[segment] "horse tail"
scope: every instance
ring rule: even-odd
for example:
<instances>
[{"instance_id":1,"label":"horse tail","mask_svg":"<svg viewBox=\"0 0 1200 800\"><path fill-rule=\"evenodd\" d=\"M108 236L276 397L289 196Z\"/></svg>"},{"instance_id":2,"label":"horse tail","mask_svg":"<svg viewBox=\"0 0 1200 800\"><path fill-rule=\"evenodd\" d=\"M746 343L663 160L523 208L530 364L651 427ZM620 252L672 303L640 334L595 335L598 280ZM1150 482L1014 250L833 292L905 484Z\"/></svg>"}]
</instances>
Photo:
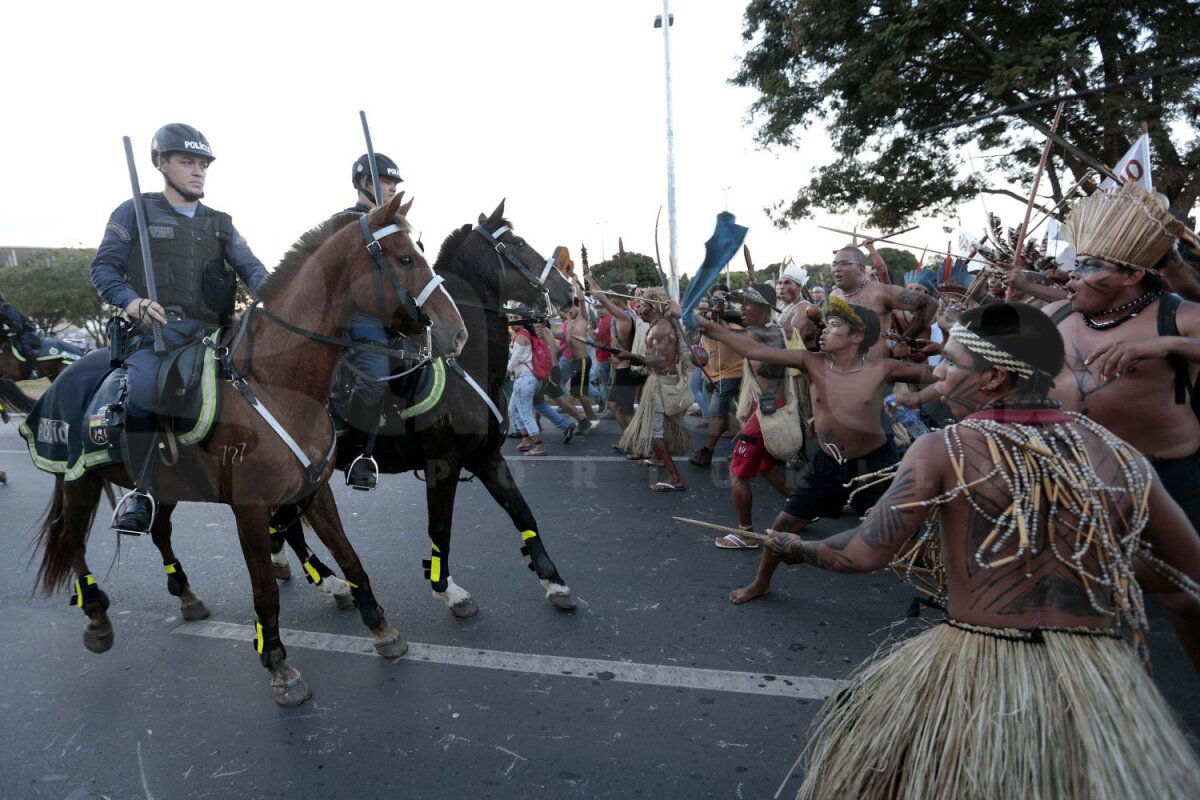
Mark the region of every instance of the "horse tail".
<instances>
[{"instance_id":1,"label":"horse tail","mask_svg":"<svg viewBox=\"0 0 1200 800\"><path fill-rule=\"evenodd\" d=\"M36 399L25 394L16 383L8 379L0 379L0 403L6 407L23 414L28 414L36 404Z\"/></svg>"},{"instance_id":2,"label":"horse tail","mask_svg":"<svg viewBox=\"0 0 1200 800\"><path fill-rule=\"evenodd\" d=\"M35 579L35 589L39 585L44 594L49 596L68 585L73 578L75 559L84 542L75 539L68 521L77 511L72 503L68 504L64 475L56 474L53 492L32 545L35 554L38 549L42 549L42 560ZM82 536L85 541L94 520L98 506L99 482L95 482L94 497L86 514ZM85 476L81 481L91 480Z\"/></svg>"}]
</instances>

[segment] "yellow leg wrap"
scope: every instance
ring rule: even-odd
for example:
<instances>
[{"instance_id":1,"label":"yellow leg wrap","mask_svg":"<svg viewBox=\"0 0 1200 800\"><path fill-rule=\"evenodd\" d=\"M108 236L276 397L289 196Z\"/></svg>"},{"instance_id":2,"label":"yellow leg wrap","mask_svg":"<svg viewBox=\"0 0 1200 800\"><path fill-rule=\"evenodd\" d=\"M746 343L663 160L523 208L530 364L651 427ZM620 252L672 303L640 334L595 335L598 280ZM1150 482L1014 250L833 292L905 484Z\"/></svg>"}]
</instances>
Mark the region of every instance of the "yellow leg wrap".
<instances>
[{"instance_id":1,"label":"yellow leg wrap","mask_svg":"<svg viewBox=\"0 0 1200 800\"><path fill-rule=\"evenodd\" d=\"M83 606L83 586L93 586L97 583L92 573L87 573L74 582L75 598L75 604L82 609Z\"/></svg>"},{"instance_id":2,"label":"yellow leg wrap","mask_svg":"<svg viewBox=\"0 0 1200 800\"><path fill-rule=\"evenodd\" d=\"M437 556L431 557L430 566L430 573L429 580L432 582L440 581L441 577L440 573L441 567L441 558Z\"/></svg>"},{"instance_id":3,"label":"yellow leg wrap","mask_svg":"<svg viewBox=\"0 0 1200 800\"><path fill-rule=\"evenodd\" d=\"M257 653L261 655L264 649L264 639L263 628L260 622L256 621L255 626L256 633L255 640L255 645Z\"/></svg>"},{"instance_id":4,"label":"yellow leg wrap","mask_svg":"<svg viewBox=\"0 0 1200 800\"><path fill-rule=\"evenodd\" d=\"M165 572L169 575L175 574L177 570L177 564L174 562L164 566Z\"/></svg>"},{"instance_id":5,"label":"yellow leg wrap","mask_svg":"<svg viewBox=\"0 0 1200 800\"><path fill-rule=\"evenodd\" d=\"M321 582L322 578L319 572L311 564L307 559L302 564L305 571L314 585L317 585Z\"/></svg>"},{"instance_id":6,"label":"yellow leg wrap","mask_svg":"<svg viewBox=\"0 0 1200 800\"><path fill-rule=\"evenodd\" d=\"M526 530L521 532L522 541L526 541L537 536L536 532L532 530Z\"/></svg>"}]
</instances>

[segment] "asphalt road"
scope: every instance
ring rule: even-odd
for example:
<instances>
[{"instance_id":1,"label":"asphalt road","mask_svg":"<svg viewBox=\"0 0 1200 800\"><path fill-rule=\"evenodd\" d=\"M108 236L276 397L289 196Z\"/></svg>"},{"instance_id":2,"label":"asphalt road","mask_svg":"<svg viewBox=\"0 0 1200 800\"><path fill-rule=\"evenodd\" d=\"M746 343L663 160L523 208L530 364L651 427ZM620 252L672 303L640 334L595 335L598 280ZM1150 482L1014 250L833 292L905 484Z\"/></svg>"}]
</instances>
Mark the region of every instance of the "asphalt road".
<instances>
[{"instance_id":1,"label":"asphalt road","mask_svg":"<svg viewBox=\"0 0 1200 800\"><path fill-rule=\"evenodd\" d=\"M31 595L36 566L29 566L31 532L46 503L52 479L32 468L14 425L0 426L0 465L10 484L0 489L0 614L3 740L0 744L0 797L74 800L148 798L761 798L773 795L799 751L822 697L881 644L936 621L905 617L914 593L888 575L838 576L806 568L781 568L772 595L739 608L727 602L728 591L751 579L758 554L715 549L710 532L671 521L675 514L733 524L723 458L706 471L681 463L690 490L670 495L649 492L655 471L612 457L613 421L566 447L550 436L550 458L512 460L551 556L578 599L573 613L553 608L519 553L520 537L479 484L462 484L456 512L451 572L482 608L474 619L457 620L431 595L420 570L429 553L423 487L412 475L383 476L381 490L368 494L337 488L340 509L382 605L413 648L396 662L373 655L357 612L340 610L297 577L281 586L283 641L313 689L313 700L293 710L276 706L250 640L254 619L248 582L228 508L185 504L175 513L176 546L190 579L213 613L205 623L183 623L150 540L112 535L102 519L93 528L88 561L111 601L117 642L109 653L95 656L81 646L83 615L61 596ZM1193 730L1200 729L1200 682L1157 613L1151 643L1158 685ZM765 528L781 500L763 483L756 487L756 523ZM822 521L812 530L837 531L849 522Z\"/></svg>"}]
</instances>

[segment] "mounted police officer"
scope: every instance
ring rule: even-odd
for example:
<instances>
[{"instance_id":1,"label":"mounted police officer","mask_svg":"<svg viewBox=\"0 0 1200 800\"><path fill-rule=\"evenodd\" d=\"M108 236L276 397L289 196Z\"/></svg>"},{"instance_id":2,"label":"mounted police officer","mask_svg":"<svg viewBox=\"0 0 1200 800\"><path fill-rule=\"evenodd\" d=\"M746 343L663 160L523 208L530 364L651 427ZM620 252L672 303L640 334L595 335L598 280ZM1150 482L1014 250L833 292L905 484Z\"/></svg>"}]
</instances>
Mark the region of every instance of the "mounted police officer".
<instances>
[{"instance_id":1,"label":"mounted police officer","mask_svg":"<svg viewBox=\"0 0 1200 800\"><path fill-rule=\"evenodd\" d=\"M218 325L228 324L233 316L237 276L253 290L269 275L233 225L230 216L201 204L207 171L215 156L203 134L189 125L174 123L161 127L154 135L151 150L153 165L164 177L163 192L142 194L158 302L149 299L133 200L125 201L113 211L91 267L91 281L105 302L121 308L142 329L131 339L123 361L128 374L125 436L126 464L137 486L112 526L117 530L132 533L148 533L154 517L153 488L156 458L159 370L167 353L155 353L149 328L159 322L168 351L195 342Z\"/></svg>"},{"instance_id":2,"label":"mounted police officer","mask_svg":"<svg viewBox=\"0 0 1200 800\"><path fill-rule=\"evenodd\" d=\"M41 341L41 336L37 326L23 314L19 308L12 304L7 302L4 295L0 292L0 329L3 333L4 337L13 339L21 355L31 367L35 367Z\"/></svg>"},{"instance_id":3,"label":"mounted police officer","mask_svg":"<svg viewBox=\"0 0 1200 800\"><path fill-rule=\"evenodd\" d=\"M378 427L386 384L383 379L390 373L388 356L378 353L356 352L349 355L349 361L362 375L358 376L352 391L348 415L350 425L346 435L357 439L364 456L354 461L347 475L347 483L353 488L368 490L376 488L378 476L376 464L371 457L373 439ZM344 211L366 213L378 205L374 194L372 174L368 155L364 154L354 162L352 169L352 183L357 191L357 203ZM376 318L357 311L352 316L350 322L350 335L352 339L386 345L389 335L383 323ZM375 153L376 168L380 181L384 204L393 198L402 179L396 163L386 155Z\"/></svg>"}]
</instances>

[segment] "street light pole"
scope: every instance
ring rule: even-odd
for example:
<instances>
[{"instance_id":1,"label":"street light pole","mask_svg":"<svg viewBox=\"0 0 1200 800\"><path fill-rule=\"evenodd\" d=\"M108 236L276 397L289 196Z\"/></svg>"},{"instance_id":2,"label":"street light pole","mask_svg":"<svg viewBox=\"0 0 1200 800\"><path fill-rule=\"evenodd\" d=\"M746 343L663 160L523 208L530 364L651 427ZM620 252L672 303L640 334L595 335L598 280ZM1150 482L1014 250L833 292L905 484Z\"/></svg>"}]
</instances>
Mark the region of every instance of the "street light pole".
<instances>
[{"instance_id":1,"label":"street light pole","mask_svg":"<svg viewBox=\"0 0 1200 800\"><path fill-rule=\"evenodd\" d=\"M673 16L669 11L669 0L663 0L663 15L655 19L655 27L661 27L663 31L665 67L666 97L667 176L667 194L669 245L668 294L675 300L679 299L677 264L677 230L675 188L674 142L672 104L670 44L669 31L673 23Z\"/></svg>"}]
</instances>

